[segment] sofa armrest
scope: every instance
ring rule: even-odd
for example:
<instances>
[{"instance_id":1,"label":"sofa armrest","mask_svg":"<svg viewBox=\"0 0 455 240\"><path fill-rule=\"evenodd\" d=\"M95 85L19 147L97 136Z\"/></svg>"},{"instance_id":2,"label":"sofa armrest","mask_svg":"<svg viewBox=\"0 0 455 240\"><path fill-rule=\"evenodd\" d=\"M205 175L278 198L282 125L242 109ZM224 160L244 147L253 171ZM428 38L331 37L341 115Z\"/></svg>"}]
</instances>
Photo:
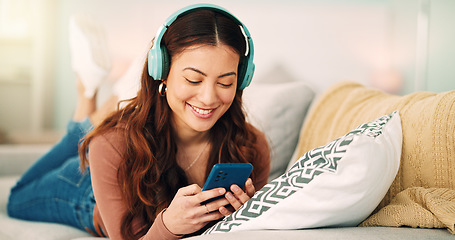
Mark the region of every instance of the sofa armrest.
<instances>
[{"instance_id":1,"label":"sofa armrest","mask_svg":"<svg viewBox=\"0 0 455 240\"><path fill-rule=\"evenodd\" d=\"M37 159L48 151L52 146L47 144L42 145L30 144L6 144L4 145L0 145L0 176L4 176L19 175L28 169Z\"/></svg>"}]
</instances>

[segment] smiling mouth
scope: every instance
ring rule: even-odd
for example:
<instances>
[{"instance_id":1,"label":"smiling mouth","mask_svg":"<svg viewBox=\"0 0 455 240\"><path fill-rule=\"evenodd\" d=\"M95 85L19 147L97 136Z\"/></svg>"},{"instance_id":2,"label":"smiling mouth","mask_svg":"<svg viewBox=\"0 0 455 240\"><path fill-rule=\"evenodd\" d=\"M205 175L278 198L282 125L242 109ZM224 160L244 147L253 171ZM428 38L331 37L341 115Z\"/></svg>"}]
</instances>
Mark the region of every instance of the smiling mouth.
<instances>
[{"instance_id":1,"label":"smiling mouth","mask_svg":"<svg viewBox=\"0 0 455 240\"><path fill-rule=\"evenodd\" d=\"M202 109L194 106L188 103L188 104L193 110L202 115L207 115L213 112L215 110L213 109Z\"/></svg>"}]
</instances>

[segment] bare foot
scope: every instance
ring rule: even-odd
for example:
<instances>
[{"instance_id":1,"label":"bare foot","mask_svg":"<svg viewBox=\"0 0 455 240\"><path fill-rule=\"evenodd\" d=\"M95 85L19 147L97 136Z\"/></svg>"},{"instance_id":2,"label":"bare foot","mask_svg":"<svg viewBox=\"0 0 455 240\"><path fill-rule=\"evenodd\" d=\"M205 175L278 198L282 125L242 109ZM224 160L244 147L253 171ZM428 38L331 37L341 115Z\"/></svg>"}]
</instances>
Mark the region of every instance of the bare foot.
<instances>
[{"instance_id":1,"label":"bare foot","mask_svg":"<svg viewBox=\"0 0 455 240\"><path fill-rule=\"evenodd\" d=\"M118 109L118 97L114 95L113 95L109 98L108 98L104 104L94 112L90 115L90 121L94 126L98 126L105 118Z\"/></svg>"}]
</instances>

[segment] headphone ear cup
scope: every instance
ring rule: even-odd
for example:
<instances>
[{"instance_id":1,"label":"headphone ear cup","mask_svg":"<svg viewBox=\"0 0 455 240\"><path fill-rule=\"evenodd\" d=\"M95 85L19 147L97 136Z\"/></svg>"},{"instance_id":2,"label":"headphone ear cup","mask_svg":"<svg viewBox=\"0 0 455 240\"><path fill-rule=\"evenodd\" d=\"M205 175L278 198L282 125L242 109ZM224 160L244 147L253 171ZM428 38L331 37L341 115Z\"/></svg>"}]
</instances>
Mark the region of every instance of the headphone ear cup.
<instances>
[{"instance_id":1,"label":"headphone ear cup","mask_svg":"<svg viewBox=\"0 0 455 240\"><path fill-rule=\"evenodd\" d=\"M162 56L161 51L160 49L152 48L149 50L148 57L148 72L151 77L155 80L161 80L162 74Z\"/></svg>"},{"instance_id":2,"label":"headphone ear cup","mask_svg":"<svg viewBox=\"0 0 455 240\"><path fill-rule=\"evenodd\" d=\"M239 89L243 89L241 88L243 84L245 81L246 65L247 65L244 61L240 66L239 64L238 73L238 79L237 86Z\"/></svg>"},{"instance_id":3,"label":"headphone ear cup","mask_svg":"<svg viewBox=\"0 0 455 240\"><path fill-rule=\"evenodd\" d=\"M249 86L252 80L255 69L255 64L252 62L248 64L247 69L245 74L244 79L241 86L241 89L244 89Z\"/></svg>"},{"instance_id":4,"label":"headphone ear cup","mask_svg":"<svg viewBox=\"0 0 455 240\"><path fill-rule=\"evenodd\" d=\"M168 73L169 75L170 65L170 60L168 52L166 48L164 47L162 47L161 56L162 56L162 60L161 62L162 66L161 79L167 79Z\"/></svg>"},{"instance_id":5,"label":"headphone ear cup","mask_svg":"<svg viewBox=\"0 0 455 240\"><path fill-rule=\"evenodd\" d=\"M246 60L239 69L238 88L242 90L249 86L251 82L255 68L255 66L253 62L252 62L249 57L248 59L244 59Z\"/></svg>"}]
</instances>

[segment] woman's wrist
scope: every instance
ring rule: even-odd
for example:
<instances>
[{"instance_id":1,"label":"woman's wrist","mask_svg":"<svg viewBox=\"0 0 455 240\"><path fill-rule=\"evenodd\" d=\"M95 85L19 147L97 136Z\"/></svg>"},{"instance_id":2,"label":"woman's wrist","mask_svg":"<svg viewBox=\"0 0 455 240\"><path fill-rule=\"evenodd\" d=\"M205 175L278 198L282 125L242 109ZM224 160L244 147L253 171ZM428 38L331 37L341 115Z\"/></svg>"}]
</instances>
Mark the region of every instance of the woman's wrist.
<instances>
[{"instance_id":1,"label":"woman's wrist","mask_svg":"<svg viewBox=\"0 0 455 240\"><path fill-rule=\"evenodd\" d=\"M161 214L161 221L164 227L170 234L181 237L182 236L184 235L182 234L177 234L170 230L164 219L165 219L164 215L167 209L168 208L166 208L162 210L160 214Z\"/></svg>"}]
</instances>

